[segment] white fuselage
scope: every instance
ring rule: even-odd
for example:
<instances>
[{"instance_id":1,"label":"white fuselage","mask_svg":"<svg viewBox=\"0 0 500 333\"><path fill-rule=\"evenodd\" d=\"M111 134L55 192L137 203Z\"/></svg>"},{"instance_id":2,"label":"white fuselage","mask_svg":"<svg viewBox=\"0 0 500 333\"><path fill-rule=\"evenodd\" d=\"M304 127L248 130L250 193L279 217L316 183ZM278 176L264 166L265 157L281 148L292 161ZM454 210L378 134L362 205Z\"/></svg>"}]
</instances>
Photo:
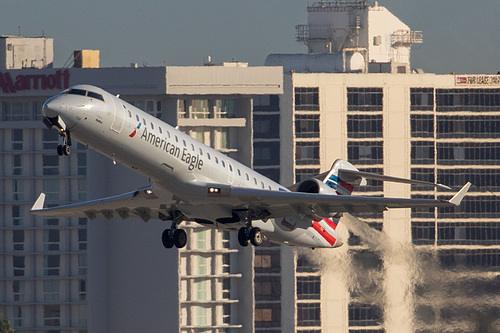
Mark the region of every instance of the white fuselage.
<instances>
[{"instance_id":1,"label":"white fuselage","mask_svg":"<svg viewBox=\"0 0 500 333\"><path fill-rule=\"evenodd\" d=\"M250 168L209 147L145 112L97 87L85 85L77 85L50 99L44 104L44 117L60 117L73 138L116 161L125 165L150 178L155 183L155 189L175 194L186 202L195 202L198 198L190 192L189 184L220 184L232 186L264 189L274 191L289 191L287 188L261 175ZM312 247L336 247L342 244L334 229L330 230L338 241L330 245L312 226L312 220L307 228L290 228L290 220L299 219L301 224L305 223L299 216L286 217L288 222L277 219L270 219L266 222L254 221L254 225L262 229L264 235L271 241L293 245ZM243 222L223 224L215 222L214 212L204 211L203 216L196 216L199 212L184 215L191 219L199 218L214 221L213 227L236 230L244 224ZM72 88L74 93L68 93Z\"/></svg>"}]
</instances>

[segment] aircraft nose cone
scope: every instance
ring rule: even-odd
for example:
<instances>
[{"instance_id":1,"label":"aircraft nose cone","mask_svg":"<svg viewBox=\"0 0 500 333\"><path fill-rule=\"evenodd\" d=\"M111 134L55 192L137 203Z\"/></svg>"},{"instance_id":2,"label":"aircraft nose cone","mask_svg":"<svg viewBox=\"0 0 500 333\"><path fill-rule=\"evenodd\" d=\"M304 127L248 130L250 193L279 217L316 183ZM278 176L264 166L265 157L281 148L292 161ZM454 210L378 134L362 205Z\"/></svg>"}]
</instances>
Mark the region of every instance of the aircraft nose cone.
<instances>
[{"instance_id":1,"label":"aircraft nose cone","mask_svg":"<svg viewBox=\"0 0 500 333\"><path fill-rule=\"evenodd\" d=\"M42 113L44 117L52 118L57 116L61 113L62 109L62 104L53 97L46 101L43 105L42 109Z\"/></svg>"}]
</instances>

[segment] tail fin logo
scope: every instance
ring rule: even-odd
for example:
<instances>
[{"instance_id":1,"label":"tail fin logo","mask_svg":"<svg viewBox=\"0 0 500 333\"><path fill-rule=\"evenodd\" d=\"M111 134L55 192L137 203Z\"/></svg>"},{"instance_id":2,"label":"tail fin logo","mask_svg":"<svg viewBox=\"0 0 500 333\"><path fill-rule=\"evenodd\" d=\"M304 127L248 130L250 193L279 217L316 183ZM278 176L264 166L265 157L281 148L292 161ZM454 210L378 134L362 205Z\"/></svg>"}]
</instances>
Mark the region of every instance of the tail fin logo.
<instances>
[{"instance_id":1,"label":"tail fin logo","mask_svg":"<svg viewBox=\"0 0 500 333\"><path fill-rule=\"evenodd\" d=\"M140 129L142 123L140 122L136 128L129 136L129 137L133 138L136 134L138 129Z\"/></svg>"}]
</instances>

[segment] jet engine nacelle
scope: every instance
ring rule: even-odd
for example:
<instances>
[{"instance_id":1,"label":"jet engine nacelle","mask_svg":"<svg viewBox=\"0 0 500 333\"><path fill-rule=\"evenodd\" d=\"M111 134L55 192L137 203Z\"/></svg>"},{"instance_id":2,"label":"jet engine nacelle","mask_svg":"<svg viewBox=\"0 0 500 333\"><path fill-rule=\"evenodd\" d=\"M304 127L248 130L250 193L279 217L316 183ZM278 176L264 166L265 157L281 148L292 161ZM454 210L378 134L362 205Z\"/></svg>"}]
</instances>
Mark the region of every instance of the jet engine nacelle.
<instances>
[{"instance_id":1,"label":"jet engine nacelle","mask_svg":"<svg viewBox=\"0 0 500 333\"><path fill-rule=\"evenodd\" d=\"M335 190L327 185L323 182L315 178L311 178L306 180L299 183L296 189L296 192L312 193L321 194L336 194Z\"/></svg>"}]
</instances>

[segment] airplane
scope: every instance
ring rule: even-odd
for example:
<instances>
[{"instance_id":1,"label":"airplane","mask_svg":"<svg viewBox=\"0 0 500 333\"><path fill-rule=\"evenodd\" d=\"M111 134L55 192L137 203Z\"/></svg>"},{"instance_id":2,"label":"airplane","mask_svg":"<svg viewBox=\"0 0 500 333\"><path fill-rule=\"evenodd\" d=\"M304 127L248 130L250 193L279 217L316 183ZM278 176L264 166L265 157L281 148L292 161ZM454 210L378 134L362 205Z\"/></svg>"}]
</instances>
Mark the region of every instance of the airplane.
<instances>
[{"instance_id":1,"label":"airplane","mask_svg":"<svg viewBox=\"0 0 500 333\"><path fill-rule=\"evenodd\" d=\"M45 194L41 193L30 211L36 215L50 217L85 217L92 220L98 218L140 218L146 222L151 219L169 221L171 225L162 232L162 243L165 248L183 248L187 242L187 234L179 225L184 221L194 221L207 227L238 232L238 243L244 247L249 245L260 246L264 240L292 246L315 248L335 248L344 244L336 230L343 213L378 212L394 208L457 207L471 186L468 182L449 200L394 198L357 196L351 195L355 187L366 185L367 180L373 180L415 184L450 189L447 185L388 176L360 171L347 161L340 159L336 160L329 171L289 187L277 183L222 153L207 146L175 128L100 88L89 85L75 85L47 100L43 106L43 122L50 129L58 129L62 142L57 149L59 156L70 155L73 139L150 178L152 183L146 186L120 195L94 200L52 207L45 207Z\"/></svg>"}]
</instances>

